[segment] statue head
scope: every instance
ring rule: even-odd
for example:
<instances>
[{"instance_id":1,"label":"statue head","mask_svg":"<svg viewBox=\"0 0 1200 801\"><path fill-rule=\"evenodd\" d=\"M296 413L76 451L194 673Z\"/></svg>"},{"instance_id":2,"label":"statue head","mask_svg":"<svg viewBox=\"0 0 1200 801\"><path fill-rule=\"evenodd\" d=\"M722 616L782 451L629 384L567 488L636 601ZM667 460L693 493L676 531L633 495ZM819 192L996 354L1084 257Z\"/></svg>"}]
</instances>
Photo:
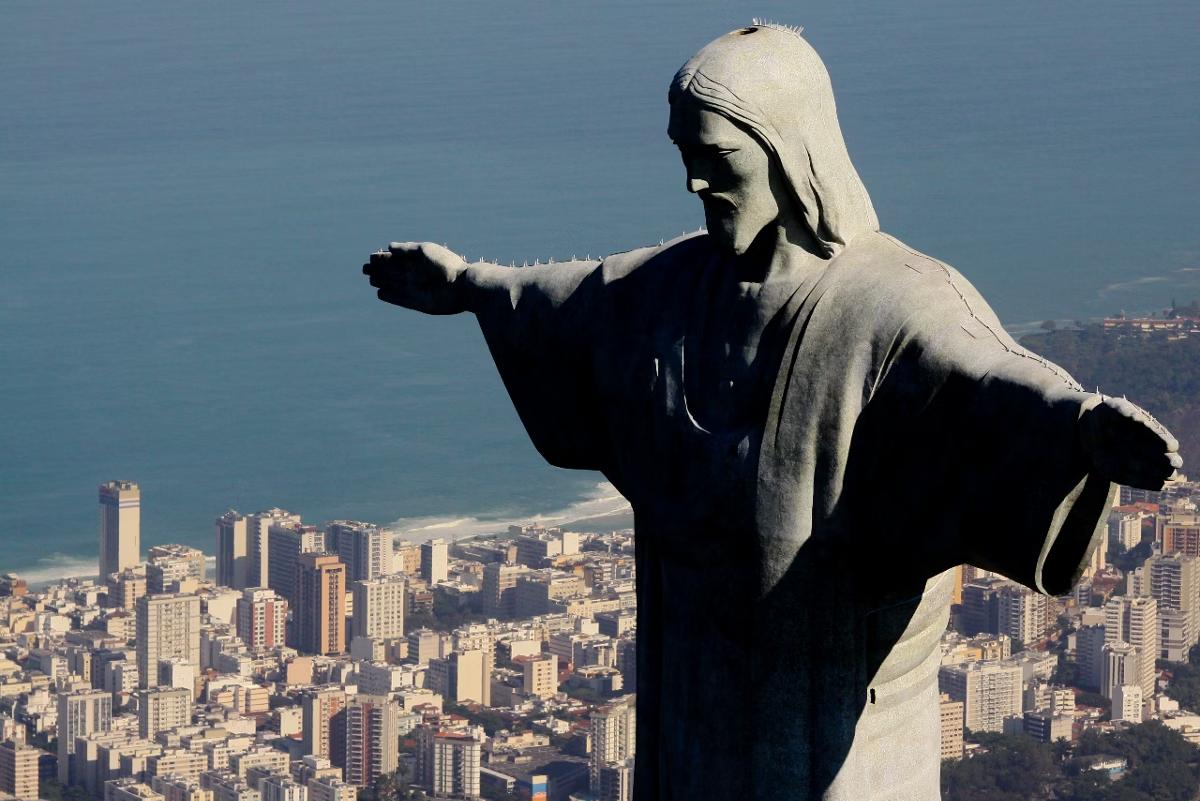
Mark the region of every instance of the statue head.
<instances>
[{"instance_id":1,"label":"statue head","mask_svg":"<svg viewBox=\"0 0 1200 801\"><path fill-rule=\"evenodd\" d=\"M671 120L668 133L680 147L688 173L688 186L703 202L710 235L724 249L743 254L760 232L783 215L799 215L823 255L830 258L862 232L879 230L871 201L849 158L838 124L830 79L821 60L796 29L758 22L731 32L706 45L678 71L670 88Z\"/></svg>"}]
</instances>

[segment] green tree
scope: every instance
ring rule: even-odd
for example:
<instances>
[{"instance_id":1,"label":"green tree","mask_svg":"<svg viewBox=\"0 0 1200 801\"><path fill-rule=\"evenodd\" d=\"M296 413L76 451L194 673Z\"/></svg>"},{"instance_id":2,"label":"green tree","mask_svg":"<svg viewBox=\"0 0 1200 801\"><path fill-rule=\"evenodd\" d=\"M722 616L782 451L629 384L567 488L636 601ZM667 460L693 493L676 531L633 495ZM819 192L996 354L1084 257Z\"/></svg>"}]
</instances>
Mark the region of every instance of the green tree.
<instances>
[{"instance_id":1,"label":"green tree","mask_svg":"<svg viewBox=\"0 0 1200 801\"><path fill-rule=\"evenodd\" d=\"M64 786L54 779L49 779L39 783L39 797L45 801L93 801L89 793L81 786L76 785L70 786Z\"/></svg>"}]
</instances>

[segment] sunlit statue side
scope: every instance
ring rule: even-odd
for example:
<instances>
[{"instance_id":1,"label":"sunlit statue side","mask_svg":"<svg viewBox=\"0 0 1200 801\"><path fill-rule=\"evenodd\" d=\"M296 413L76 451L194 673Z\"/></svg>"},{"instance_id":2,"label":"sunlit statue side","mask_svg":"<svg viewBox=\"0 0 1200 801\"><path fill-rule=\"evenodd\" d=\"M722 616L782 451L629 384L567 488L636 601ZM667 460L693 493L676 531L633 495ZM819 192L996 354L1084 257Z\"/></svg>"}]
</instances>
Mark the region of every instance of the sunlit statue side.
<instances>
[{"instance_id":1,"label":"sunlit statue side","mask_svg":"<svg viewBox=\"0 0 1200 801\"><path fill-rule=\"evenodd\" d=\"M682 67L670 87L669 135L682 153L688 188L703 204L707 232L593 261L515 268L473 262L431 243L394 243L363 267L381 300L432 314L474 312L519 415L539 451L552 465L601 471L633 505L637 537L637 755L633 796L640 801L854 801L939 799L938 639L946 625L954 566L969 562L1051 595L1068 592L1098 544L1116 483L1158 489L1181 463L1174 438L1133 403L1083 391L1063 370L1017 345L979 294L957 271L879 231L874 207L845 150L828 75L818 56L794 28L757 23L715 39Z\"/></svg>"}]
</instances>

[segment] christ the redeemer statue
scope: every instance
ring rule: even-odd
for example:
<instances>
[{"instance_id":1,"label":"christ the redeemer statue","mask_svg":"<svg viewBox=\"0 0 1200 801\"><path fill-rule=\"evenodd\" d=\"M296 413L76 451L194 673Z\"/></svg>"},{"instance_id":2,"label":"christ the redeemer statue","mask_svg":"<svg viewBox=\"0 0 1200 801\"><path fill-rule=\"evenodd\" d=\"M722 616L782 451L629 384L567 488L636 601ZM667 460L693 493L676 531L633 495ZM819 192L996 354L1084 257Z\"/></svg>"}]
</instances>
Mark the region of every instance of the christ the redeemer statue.
<instances>
[{"instance_id":1,"label":"christ the redeemer statue","mask_svg":"<svg viewBox=\"0 0 1200 801\"><path fill-rule=\"evenodd\" d=\"M681 68L671 85L669 134L683 156L688 189L702 201L708 231L594 261L515 268L473 263L431 243L394 243L363 267L383 301L433 314L475 313L512 400L538 451L555 466L601 471L630 501L635 514L637 578L637 754L633 796L640 801L854 801L939 799L938 640L947 623L953 567L970 562L1050 595L1068 592L1099 542L1116 483L1158 489L1181 463L1173 437L1131 402L1085 392L1065 371L1017 345L976 290L956 270L884 234L843 142L827 70L797 29L757 23L712 41Z\"/></svg>"}]
</instances>

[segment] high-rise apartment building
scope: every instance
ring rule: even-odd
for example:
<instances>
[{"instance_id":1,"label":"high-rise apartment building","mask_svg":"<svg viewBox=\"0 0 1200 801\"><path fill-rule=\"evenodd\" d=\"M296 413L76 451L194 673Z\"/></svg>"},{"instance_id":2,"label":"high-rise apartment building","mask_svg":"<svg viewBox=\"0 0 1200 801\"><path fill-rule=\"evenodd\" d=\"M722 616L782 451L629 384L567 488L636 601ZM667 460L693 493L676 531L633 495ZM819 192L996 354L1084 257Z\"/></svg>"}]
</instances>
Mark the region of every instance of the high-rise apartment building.
<instances>
[{"instance_id":1,"label":"high-rise apartment building","mask_svg":"<svg viewBox=\"0 0 1200 801\"><path fill-rule=\"evenodd\" d=\"M1045 634L1048 624L1048 597L1013 582L1007 582L998 588L996 597L997 629L994 633L1007 635L1027 646L1041 639Z\"/></svg>"},{"instance_id":2,"label":"high-rise apartment building","mask_svg":"<svg viewBox=\"0 0 1200 801\"><path fill-rule=\"evenodd\" d=\"M1103 623L1082 626L1076 633L1076 658L1078 687L1097 692L1101 690L1102 683L1102 649L1105 643L1105 632Z\"/></svg>"},{"instance_id":3,"label":"high-rise apartment building","mask_svg":"<svg viewBox=\"0 0 1200 801\"><path fill-rule=\"evenodd\" d=\"M278 595L274 590L259 587L243 589L242 594L236 601L236 620L237 634L251 651L261 651L285 645L288 607L287 601Z\"/></svg>"},{"instance_id":4,"label":"high-rise apartment building","mask_svg":"<svg viewBox=\"0 0 1200 801\"><path fill-rule=\"evenodd\" d=\"M186 793L179 793L190 787L198 787L199 776L209 768L208 756L202 751L194 751L182 748L165 748L162 753L149 756L146 761L148 774L152 777L185 782L182 787L171 788L184 797L178 801L189 801ZM190 801L200 801L198 798Z\"/></svg>"},{"instance_id":5,"label":"high-rise apartment building","mask_svg":"<svg viewBox=\"0 0 1200 801\"><path fill-rule=\"evenodd\" d=\"M75 738L112 730L112 694L98 688L57 694L58 781L65 785L77 783L74 767Z\"/></svg>"},{"instance_id":6,"label":"high-rise apartment building","mask_svg":"<svg viewBox=\"0 0 1200 801\"><path fill-rule=\"evenodd\" d=\"M1108 523L1108 544L1110 549L1116 553L1120 554L1132 549L1140 543L1142 536L1142 522L1144 518L1143 513L1135 513L1112 511L1109 516Z\"/></svg>"},{"instance_id":7,"label":"high-rise apartment building","mask_svg":"<svg viewBox=\"0 0 1200 801\"><path fill-rule=\"evenodd\" d=\"M964 714L965 706L963 702L952 699L948 694L941 693L939 703L940 729L940 751L941 759L961 759L964 754L964 731L965 719Z\"/></svg>"},{"instance_id":8,"label":"high-rise apartment building","mask_svg":"<svg viewBox=\"0 0 1200 801\"><path fill-rule=\"evenodd\" d=\"M1125 682L1140 685L1144 699L1153 699L1155 690L1155 661L1159 654L1159 625L1157 613L1157 601L1153 598L1121 596L1113 596L1105 606L1105 643L1126 642L1138 650L1139 670L1136 680Z\"/></svg>"},{"instance_id":9,"label":"high-rise apartment building","mask_svg":"<svg viewBox=\"0 0 1200 801\"><path fill-rule=\"evenodd\" d=\"M448 553L448 544L444 539L436 538L421 544L421 576L431 585L446 581L448 577L449 558Z\"/></svg>"},{"instance_id":10,"label":"high-rise apartment building","mask_svg":"<svg viewBox=\"0 0 1200 801\"><path fill-rule=\"evenodd\" d=\"M341 520L330 522L326 528L326 550L337 555L346 566L350 582L375 579L392 573L392 535L390 531L368 523Z\"/></svg>"},{"instance_id":11,"label":"high-rise apartment building","mask_svg":"<svg viewBox=\"0 0 1200 801\"><path fill-rule=\"evenodd\" d=\"M198 549L180 544L165 544L153 546L147 555L147 585L149 593L158 593L188 591L195 591L197 584L205 580L206 574L206 558L203 552ZM189 580L193 583L184 587Z\"/></svg>"},{"instance_id":12,"label":"high-rise apartment building","mask_svg":"<svg viewBox=\"0 0 1200 801\"><path fill-rule=\"evenodd\" d=\"M115 609L123 609L131 612L135 610L137 600L148 592L147 574L145 565L138 564L113 574L109 574L106 580L107 590L107 607Z\"/></svg>"},{"instance_id":13,"label":"high-rise apartment building","mask_svg":"<svg viewBox=\"0 0 1200 801\"><path fill-rule=\"evenodd\" d=\"M482 610L486 616L501 619L511 619L516 613L517 584L521 576L530 573L530 568L524 565L500 563L491 563L484 566L481 591Z\"/></svg>"},{"instance_id":14,"label":"high-rise apartment building","mask_svg":"<svg viewBox=\"0 0 1200 801\"><path fill-rule=\"evenodd\" d=\"M301 516L278 508L273 508L247 515L247 546L250 552L250 563L246 586L255 586L266 587L270 586L270 527L274 525L301 525Z\"/></svg>"},{"instance_id":15,"label":"high-rise apartment building","mask_svg":"<svg viewBox=\"0 0 1200 801\"><path fill-rule=\"evenodd\" d=\"M603 769L624 764L628 760L636 756L635 732L636 728L636 715L635 696L630 695L594 710L591 715L592 737L592 752L589 765L589 782L593 793L600 795Z\"/></svg>"},{"instance_id":16,"label":"high-rise apartment building","mask_svg":"<svg viewBox=\"0 0 1200 801\"><path fill-rule=\"evenodd\" d=\"M416 577L420 575L421 567L421 548L419 544L413 543L398 543L393 554L393 562L394 572L404 573L410 576Z\"/></svg>"},{"instance_id":17,"label":"high-rise apartment building","mask_svg":"<svg viewBox=\"0 0 1200 801\"><path fill-rule=\"evenodd\" d=\"M939 670L939 691L964 704L964 724L970 731L1002 731L1004 718L1022 714L1022 682L1023 674L1021 666L1007 661L994 662L980 662L943 666Z\"/></svg>"},{"instance_id":18,"label":"high-rise apartment building","mask_svg":"<svg viewBox=\"0 0 1200 801\"><path fill-rule=\"evenodd\" d=\"M302 554L325 552L325 532L317 527L288 522L276 522L271 524L268 530L268 544L269 578L267 586L279 593L291 603L293 609L297 609L297 572Z\"/></svg>"},{"instance_id":19,"label":"high-rise apartment building","mask_svg":"<svg viewBox=\"0 0 1200 801\"><path fill-rule=\"evenodd\" d=\"M984 577L965 584L962 589L962 625L964 633L972 636L981 633L1004 634L1023 643L1031 643L1040 639L1045 633L1048 623L1048 601L1046 597L1014 582L996 577Z\"/></svg>"},{"instance_id":20,"label":"high-rise apartment building","mask_svg":"<svg viewBox=\"0 0 1200 801\"><path fill-rule=\"evenodd\" d=\"M1113 688L1111 712L1111 721L1125 721L1136 724L1143 721L1143 698L1140 687L1136 685L1120 685Z\"/></svg>"},{"instance_id":21,"label":"high-rise apartment building","mask_svg":"<svg viewBox=\"0 0 1200 801\"><path fill-rule=\"evenodd\" d=\"M998 624L997 597L999 587L1003 584L1005 580L991 577L965 582L962 589L962 629L965 634L972 636L982 633L997 633Z\"/></svg>"},{"instance_id":22,"label":"high-rise apartment building","mask_svg":"<svg viewBox=\"0 0 1200 801\"><path fill-rule=\"evenodd\" d=\"M289 776L278 774L272 774L262 779L257 782L260 795L260 801L308 801L308 790L306 786L296 781Z\"/></svg>"},{"instance_id":23,"label":"high-rise apartment building","mask_svg":"<svg viewBox=\"0 0 1200 801\"><path fill-rule=\"evenodd\" d=\"M216 537L216 581L218 585L237 589L258 586L257 582L251 580L252 546L246 517L231 509L215 519Z\"/></svg>"},{"instance_id":24,"label":"high-rise apartment building","mask_svg":"<svg viewBox=\"0 0 1200 801\"><path fill-rule=\"evenodd\" d=\"M193 698L191 690L184 688L157 688L139 691L137 695L139 736L145 739L154 739L159 733L190 724Z\"/></svg>"},{"instance_id":25,"label":"high-rise apartment building","mask_svg":"<svg viewBox=\"0 0 1200 801\"><path fill-rule=\"evenodd\" d=\"M1180 553L1192 557L1200 557L1200 514L1173 511L1172 513L1159 519L1157 537L1162 546L1162 553Z\"/></svg>"},{"instance_id":26,"label":"high-rise apartment building","mask_svg":"<svg viewBox=\"0 0 1200 801\"><path fill-rule=\"evenodd\" d=\"M200 663L200 598L194 595L173 593L171 594L147 595L139 599L136 606L136 647L139 687L152 688L160 684L159 661L175 658L185 661L198 670Z\"/></svg>"},{"instance_id":27,"label":"high-rise apartment building","mask_svg":"<svg viewBox=\"0 0 1200 801\"><path fill-rule=\"evenodd\" d=\"M471 701L488 706L491 702L490 683L491 675L489 654L482 649L456 651L445 657L430 660L426 681L429 688L443 696L447 703L465 703Z\"/></svg>"},{"instance_id":28,"label":"high-rise apartment building","mask_svg":"<svg viewBox=\"0 0 1200 801\"><path fill-rule=\"evenodd\" d=\"M1160 608L1158 612L1159 628L1159 658L1168 661L1182 663L1187 662L1195 634L1195 620L1186 612L1169 608Z\"/></svg>"},{"instance_id":29,"label":"high-rise apartment building","mask_svg":"<svg viewBox=\"0 0 1200 801\"><path fill-rule=\"evenodd\" d=\"M127 481L109 481L99 486L100 522L99 557L99 573L102 581L111 574L136 565L140 560L140 490L138 484Z\"/></svg>"},{"instance_id":30,"label":"high-rise apartment building","mask_svg":"<svg viewBox=\"0 0 1200 801\"><path fill-rule=\"evenodd\" d=\"M1140 686L1141 662L1139 649L1125 641L1107 642L1102 649L1102 667L1100 692L1107 698L1112 699L1117 688L1124 686Z\"/></svg>"},{"instance_id":31,"label":"high-rise apartment building","mask_svg":"<svg viewBox=\"0 0 1200 801\"><path fill-rule=\"evenodd\" d=\"M308 801L308 791L306 786L285 775L274 774L266 777L258 783L260 794L260 801Z\"/></svg>"},{"instance_id":32,"label":"high-rise apartment building","mask_svg":"<svg viewBox=\"0 0 1200 801\"><path fill-rule=\"evenodd\" d=\"M514 538L517 552L515 562L534 568L546 567L556 556L579 554L579 534L574 532L565 532L558 528L546 528L539 526L509 526L509 535Z\"/></svg>"},{"instance_id":33,"label":"high-rise apartment building","mask_svg":"<svg viewBox=\"0 0 1200 801\"><path fill-rule=\"evenodd\" d=\"M539 654L532 656L520 656L514 658L514 662L520 665L523 675L523 692L527 695L545 699L552 698L558 691L557 658L550 654Z\"/></svg>"},{"instance_id":34,"label":"high-rise apartment building","mask_svg":"<svg viewBox=\"0 0 1200 801\"><path fill-rule=\"evenodd\" d=\"M7 741L0 744L0 793L9 795L21 801L36 801L39 797L39 757L42 752L38 749L24 744Z\"/></svg>"},{"instance_id":35,"label":"high-rise apartment building","mask_svg":"<svg viewBox=\"0 0 1200 801\"><path fill-rule=\"evenodd\" d=\"M395 771L398 763L399 724L400 708L397 703L381 696L359 695L351 700L345 711L345 781L359 787L370 787L379 775Z\"/></svg>"},{"instance_id":36,"label":"high-rise apartment building","mask_svg":"<svg viewBox=\"0 0 1200 801\"><path fill-rule=\"evenodd\" d=\"M293 761L291 768L291 775L298 781L306 784L314 778L342 778L343 770L339 767L333 765L327 757L309 755Z\"/></svg>"},{"instance_id":37,"label":"high-rise apartment building","mask_svg":"<svg viewBox=\"0 0 1200 801\"><path fill-rule=\"evenodd\" d=\"M595 801L632 801L633 780L634 772L634 759L627 759L620 762L606 764L599 769L598 784L595 790Z\"/></svg>"},{"instance_id":38,"label":"high-rise apartment building","mask_svg":"<svg viewBox=\"0 0 1200 801\"><path fill-rule=\"evenodd\" d=\"M333 554L303 553L299 556L296 574L296 601L294 612L297 649L304 653L326 655L339 655L346 651L346 567Z\"/></svg>"},{"instance_id":39,"label":"high-rise apartment building","mask_svg":"<svg viewBox=\"0 0 1200 801\"><path fill-rule=\"evenodd\" d=\"M310 779L306 784L309 794L309 801L357 801L357 787L347 783L335 776L327 776Z\"/></svg>"},{"instance_id":40,"label":"high-rise apartment building","mask_svg":"<svg viewBox=\"0 0 1200 801\"><path fill-rule=\"evenodd\" d=\"M156 774L152 775L150 780L151 788L162 796L164 801L213 801L213 793L211 789L201 787L198 780L175 774L168 773Z\"/></svg>"},{"instance_id":41,"label":"high-rise apartment building","mask_svg":"<svg viewBox=\"0 0 1200 801\"><path fill-rule=\"evenodd\" d=\"M518 577L514 595L514 608L515 616L522 619L550 613L555 605L565 599L583 597L588 594L582 576L550 569L533 571Z\"/></svg>"},{"instance_id":42,"label":"high-rise apartment building","mask_svg":"<svg viewBox=\"0 0 1200 801\"><path fill-rule=\"evenodd\" d=\"M385 638L396 638L405 636L404 626L407 585L404 575L398 574L353 582L353 636Z\"/></svg>"},{"instance_id":43,"label":"high-rise apartment building","mask_svg":"<svg viewBox=\"0 0 1200 801\"><path fill-rule=\"evenodd\" d=\"M441 731L426 725L417 727L417 758L416 771L417 781L437 798L480 799L480 768L481 744L468 733L456 731Z\"/></svg>"},{"instance_id":44,"label":"high-rise apartment building","mask_svg":"<svg viewBox=\"0 0 1200 801\"><path fill-rule=\"evenodd\" d=\"M407 636L408 645L407 650L409 659L414 661L418 664L427 664L433 659L442 657L449 651L448 640L447 636L426 628L410 632Z\"/></svg>"},{"instance_id":45,"label":"high-rise apartment building","mask_svg":"<svg viewBox=\"0 0 1200 801\"><path fill-rule=\"evenodd\" d=\"M1177 662L1187 662L1190 648L1200 641L1200 559L1179 553L1152 556L1145 564L1144 569L1148 577L1150 595L1157 601L1160 624L1159 658Z\"/></svg>"},{"instance_id":46,"label":"high-rise apartment building","mask_svg":"<svg viewBox=\"0 0 1200 801\"><path fill-rule=\"evenodd\" d=\"M307 689L301 696L304 754L328 758L334 766L343 767L345 763L345 709L347 702L346 692L339 684Z\"/></svg>"}]
</instances>

